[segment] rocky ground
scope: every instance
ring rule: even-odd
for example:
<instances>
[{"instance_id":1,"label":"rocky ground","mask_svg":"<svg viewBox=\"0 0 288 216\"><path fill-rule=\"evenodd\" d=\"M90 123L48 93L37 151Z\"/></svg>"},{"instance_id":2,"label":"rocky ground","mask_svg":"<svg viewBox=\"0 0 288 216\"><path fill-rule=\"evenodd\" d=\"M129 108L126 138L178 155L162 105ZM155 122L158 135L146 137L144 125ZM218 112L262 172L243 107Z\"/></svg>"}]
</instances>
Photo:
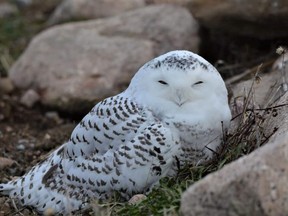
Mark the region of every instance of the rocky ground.
<instances>
[{"instance_id":1,"label":"rocky ground","mask_svg":"<svg viewBox=\"0 0 288 216\"><path fill-rule=\"evenodd\" d=\"M42 108L37 106L32 109L28 108L19 103L19 94L15 93L10 95L5 94L0 96L0 108L1 112L0 119L0 153L0 181L5 182L11 179L12 176L21 176L35 164L40 161L48 153L56 147L60 145L68 139L71 132L75 126L75 121L70 119L60 118L56 112L49 112ZM6 198L0 197L0 215L16 215L17 211ZM25 211L24 209L24 214L30 215L33 212Z\"/></svg>"}]
</instances>

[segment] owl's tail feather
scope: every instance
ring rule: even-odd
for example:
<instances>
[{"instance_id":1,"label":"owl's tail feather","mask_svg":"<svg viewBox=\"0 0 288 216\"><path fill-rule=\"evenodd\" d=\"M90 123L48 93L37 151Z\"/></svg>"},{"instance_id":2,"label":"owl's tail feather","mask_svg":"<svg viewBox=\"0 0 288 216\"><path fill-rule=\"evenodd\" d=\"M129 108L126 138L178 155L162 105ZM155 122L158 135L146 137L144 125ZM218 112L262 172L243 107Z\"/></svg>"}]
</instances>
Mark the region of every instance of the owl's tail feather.
<instances>
[{"instance_id":1,"label":"owl's tail feather","mask_svg":"<svg viewBox=\"0 0 288 216\"><path fill-rule=\"evenodd\" d=\"M7 196L9 195L11 191L15 189L15 186L9 183L2 183L4 184L0 184L0 194L3 195L7 195Z\"/></svg>"},{"instance_id":2,"label":"owl's tail feather","mask_svg":"<svg viewBox=\"0 0 288 216\"><path fill-rule=\"evenodd\" d=\"M49 155L47 159L41 162L36 165L27 173L23 176L4 184L0 184L0 195L7 195L18 203L23 206L31 206L38 210L37 211L41 213L45 213L47 209L51 209L56 213L68 213L78 209L82 206L82 201L69 197L65 192L65 183L62 191L56 190L62 187L59 181L59 165L61 164L62 160L61 156L57 154L57 150L50 155ZM55 184L51 186L48 179L55 179Z\"/></svg>"}]
</instances>

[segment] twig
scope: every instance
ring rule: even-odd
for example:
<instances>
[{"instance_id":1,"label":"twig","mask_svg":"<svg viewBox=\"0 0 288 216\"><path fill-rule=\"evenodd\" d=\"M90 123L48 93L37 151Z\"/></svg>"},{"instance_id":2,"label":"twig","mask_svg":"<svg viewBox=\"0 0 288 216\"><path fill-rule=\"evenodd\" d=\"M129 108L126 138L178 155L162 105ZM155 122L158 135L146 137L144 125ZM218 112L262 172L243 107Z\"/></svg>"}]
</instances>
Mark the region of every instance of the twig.
<instances>
[{"instance_id":1,"label":"twig","mask_svg":"<svg viewBox=\"0 0 288 216\"><path fill-rule=\"evenodd\" d=\"M254 85L256 80L259 76L258 75L260 70L262 66L262 64L260 64L257 69L253 80L252 79L252 83L247 96L247 99L244 105L243 112L244 110L241 120L242 123L244 119L244 114L245 114L249 103L253 88L254 88Z\"/></svg>"},{"instance_id":2,"label":"twig","mask_svg":"<svg viewBox=\"0 0 288 216\"><path fill-rule=\"evenodd\" d=\"M274 106L263 108L259 108L249 109L245 109L247 110L240 113L233 117L231 120L232 121L242 115L243 115L244 112L246 112L250 111L250 112L255 110L258 111L267 111L271 109L274 109L279 108L284 106L288 106L288 104L282 104Z\"/></svg>"},{"instance_id":3,"label":"twig","mask_svg":"<svg viewBox=\"0 0 288 216\"><path fill-rule=\"evenodd\" d=\"M234 76L229 79L228 79L224 82L228 85L234 84L242 80L249 75L254 73L258 71L259 70L259 66L254 66L256 67L253 67L244 71L244 72L238 75ZM263 63L261 63L261 67L264 68L271 67L273 63L275 60L276 59L272 59Z\"/></svg>"}]
</instances>

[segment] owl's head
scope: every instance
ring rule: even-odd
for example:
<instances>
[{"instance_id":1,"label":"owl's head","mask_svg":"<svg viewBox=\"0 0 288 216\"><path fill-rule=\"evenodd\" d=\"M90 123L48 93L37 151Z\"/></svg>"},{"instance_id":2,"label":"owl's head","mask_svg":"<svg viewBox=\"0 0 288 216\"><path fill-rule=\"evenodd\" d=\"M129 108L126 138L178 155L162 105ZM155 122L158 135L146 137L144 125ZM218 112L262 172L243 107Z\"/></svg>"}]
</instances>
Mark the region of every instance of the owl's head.
<instances>
[{"instance_id":1,"label":"owl's head","mask_svg":"<svg viewBox=\"0 0 288 216\"><path fill-rule=\"evenodd\" d=\"M217 70L208 62L198 55L188 51L171 51L150 61L140 68L131 81L130 85L126 91L140 103L146 105L152 109L156 109L161 107L165 110L176 112L179 110L184 111L184 110L191 111L191 107L195 106L212 106L215 101L219 101L227 105L227 90L224 82ZM202 107L197 107L201 109Z\"/></svg>"}]
</instances>

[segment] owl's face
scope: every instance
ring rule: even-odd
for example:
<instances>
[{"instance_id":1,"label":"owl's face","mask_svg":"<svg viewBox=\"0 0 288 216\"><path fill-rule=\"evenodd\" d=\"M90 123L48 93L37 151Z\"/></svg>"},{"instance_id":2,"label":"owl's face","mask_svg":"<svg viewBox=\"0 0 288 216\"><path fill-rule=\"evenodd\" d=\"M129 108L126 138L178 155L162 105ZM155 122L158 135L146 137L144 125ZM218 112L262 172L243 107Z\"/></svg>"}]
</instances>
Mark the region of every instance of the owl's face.
<instances>
[{"instance_id":1,"label":"owl's face","mask_svg":"<svg viewBox=\"0 0 288 216\"><path fill-rule=\"evenodd\" d=\"M146 88L145 92L148 93L157 100L164 102L164 101L169 102L173 105L180 107L185 106L190 103L201 100L208 100L211 96L215 94L217 90L217 86L214 80L209 76L208 72L201 69L190 70L184 71L176 68L172 68L169 70L163 70L150 75L152 76L145 83Z\"/></svg>"},{"instance_id":2,"label":"owl's face","mask_svg":"<svg viewBox=\"0 0 288 216\"><path fill-rule=\"evenodd\" d=\"M169 109L174 112L186 110L190 111L192 106L198 106L199 109L204 108L202 106L210 106L216 100L224 100L222 101L226 106L227 102L227 91L224 82L216 69L205 60L199 56L187 51L174 51L161 56L149 62L140 69L133 79L129 87L132 90L135 97L153 109L160 109L169 111Z\"/></svg>"}]
</instances>

